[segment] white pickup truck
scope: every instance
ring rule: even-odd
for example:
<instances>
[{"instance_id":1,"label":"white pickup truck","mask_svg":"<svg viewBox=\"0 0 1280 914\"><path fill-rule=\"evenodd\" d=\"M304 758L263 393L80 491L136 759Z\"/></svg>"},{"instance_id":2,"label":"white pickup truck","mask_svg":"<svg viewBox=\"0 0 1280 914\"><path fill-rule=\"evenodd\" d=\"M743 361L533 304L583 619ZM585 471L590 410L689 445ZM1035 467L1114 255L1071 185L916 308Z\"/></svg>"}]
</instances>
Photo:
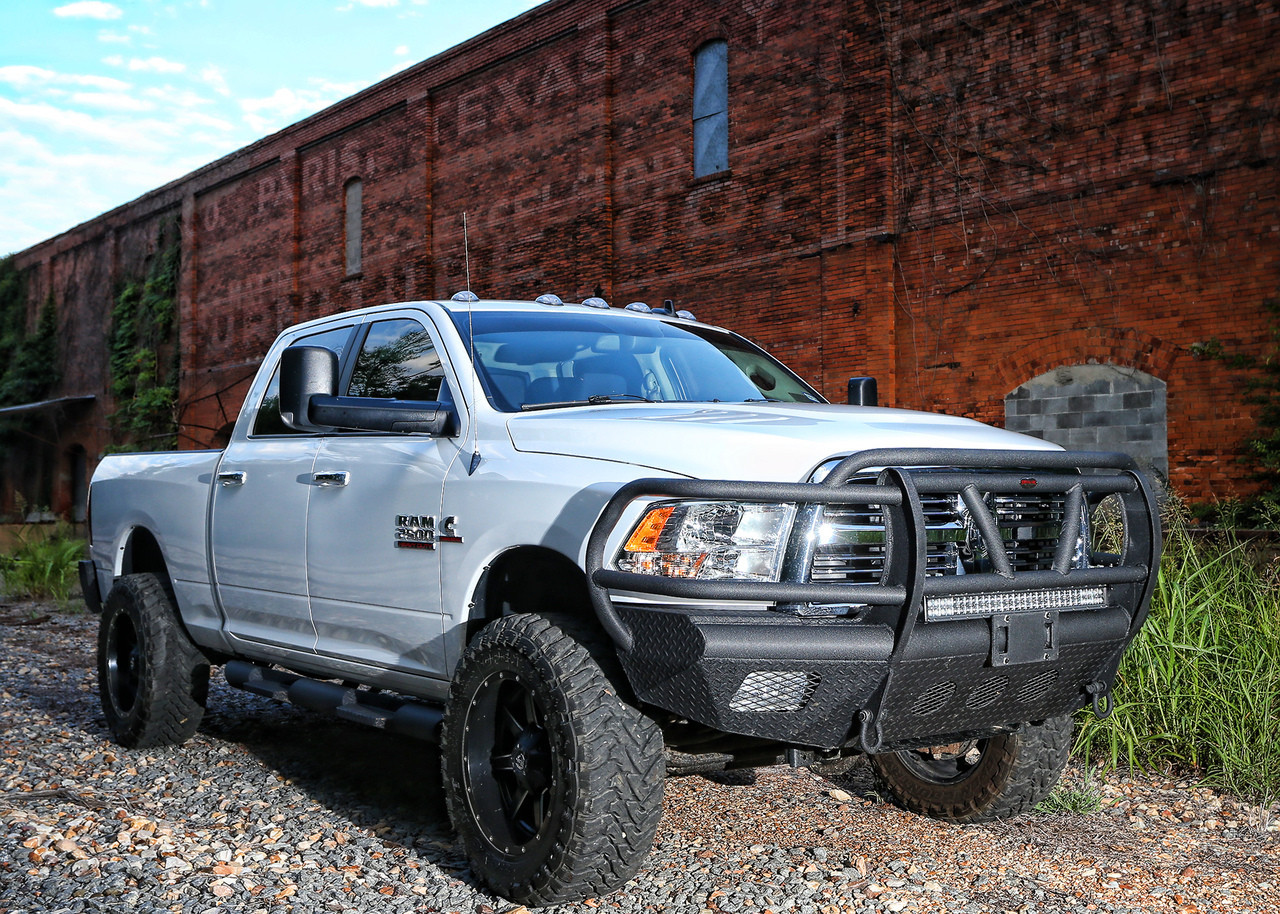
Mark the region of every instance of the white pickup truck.
<instances>
[{"instance_id":1,"label":"white pickup truck","mask_svg":"<svg viewBox=\"0 0 1280 914\"><path fill-rule=\"evenodd\" d=\"M199 727L212 664L235 686L440 744L447 806L480 881L526 905L578 899L618 888L641 867L657 829L665 774L867 754L885 790L910 810L962 823L1018 814L1036 804L1060 777L1070 746L1072 712L1090 704L1104 714L1121 656L1146 617L1161 544L1153 497L1145 478L1122 454L1077 454L973 421L875 406L830 404L796 375L746 339L665 308L612 308L602 301L481 302L462 292L454 300L400 303L327 317L286 330L269 350L224 450L106 457L91 483L91 558L80 568L87 602L100 612L101 703L114 737L131 748L183 742ZM1108 499L1110 547L1102 548L1090 514Z\"/></svg>"}]
</instances>

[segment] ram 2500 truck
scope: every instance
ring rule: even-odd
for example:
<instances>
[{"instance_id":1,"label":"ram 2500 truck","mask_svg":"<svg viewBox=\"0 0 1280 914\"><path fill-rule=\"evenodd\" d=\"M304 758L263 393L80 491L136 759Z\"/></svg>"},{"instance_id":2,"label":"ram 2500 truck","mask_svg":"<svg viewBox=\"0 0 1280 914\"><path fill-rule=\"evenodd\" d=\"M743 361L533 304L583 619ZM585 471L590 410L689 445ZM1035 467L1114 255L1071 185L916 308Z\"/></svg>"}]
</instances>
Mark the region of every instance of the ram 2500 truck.
<instances>
[{"instance_id":1,"label":"ram 2500 truck","mask_svg":"<svg viewBox=\"0 0 1280 914\"><path fill-rule=\"evenodd\" d=\"M638 871L653 842L666 774L865 753L891 797L915 812L963 823L1010 816L1031 808L1056 782L1068 758L1074 710L1106 711L1121 656L1146 616L1161 540L1151 489L1126 456L1073 452L969 420L868 405L830 405L804 381L746 339L667 309L612 308L602 301L479 302L466 292L454 300L399 303L324 318L286 330L269 350L223 450L105 457L91 482L91 558L81 566L87 601L102 612L98 652L102 708L116 740L132 748L184 742L201 723L211 664L234 686L439 744L448 810L480 881L519 903L544 904L613 891ZM1121 529L1102 544L1090 518L1103 500Z\"/></svg>"}]
</instances>

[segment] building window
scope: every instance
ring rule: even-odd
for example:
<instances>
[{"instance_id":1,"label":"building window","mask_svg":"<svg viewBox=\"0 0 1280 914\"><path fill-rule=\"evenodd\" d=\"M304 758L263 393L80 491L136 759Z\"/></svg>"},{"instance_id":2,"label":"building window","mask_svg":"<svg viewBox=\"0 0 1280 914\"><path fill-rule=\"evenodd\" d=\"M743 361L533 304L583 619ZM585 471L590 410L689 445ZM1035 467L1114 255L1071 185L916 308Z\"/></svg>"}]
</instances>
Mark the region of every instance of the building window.
<instances>
[{"instance_id":1,"label":"building window","mask_svg":"<svg viewBox=\"0 0 1280 914\"><path fill-rule=\"evenodd\" d=\"M359 274L362 269L362 181L354 178L345 185L345 195L344 223L345 231L345 271L347 275Z\"/></svg>"},{"instance_id":2,"label":"building window","mask_svg":"<svg viewBox=\"0 0 1280 914\"><path fill-rule=\"evenodd\" d=\"M694 150L694 177L700 177L728 170L728 97L727 42L720 40L707 43L696 52L694 65L693 124Z\"/></svg>"}]
</instances>

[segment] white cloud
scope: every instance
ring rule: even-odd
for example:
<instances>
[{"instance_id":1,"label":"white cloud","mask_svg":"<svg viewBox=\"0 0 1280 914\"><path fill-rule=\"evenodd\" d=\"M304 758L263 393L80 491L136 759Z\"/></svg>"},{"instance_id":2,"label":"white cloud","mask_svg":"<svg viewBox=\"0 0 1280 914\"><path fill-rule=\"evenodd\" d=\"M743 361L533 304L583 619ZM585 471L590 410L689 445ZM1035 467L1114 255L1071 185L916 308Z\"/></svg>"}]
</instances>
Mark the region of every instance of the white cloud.
<instances>
[{"instance_id":1,"label":"white cloud","mask_svg":"<svg viewBox=\"0 0 1280 914\"><path fill-rule=\"evenodd\" d=\"M368 8L388 8L397 6L400 0L354 0L343 6L337 7L336 11L343 12L349 11L357 6Z\"/></svg>"},{"instance_id":2,"label":"white cloud","mask_svg":"<svg viewBox=\"0 0 1280 914\"><path fill-rule=\"evenodd\" d=\"M264 98L239 100L245 122L254 130L260 133L278 129L303 118L366 87L366 83L336 83L321 79L311 79L312 88L295 90L287 87L278 89L270 96Z\"/></svg>"},{"instance_id":3,"label":"white cloud","mask_svg":"<svg viewBox=\"0 0 1280 914\"><path fill-rule=\"evenodd\" d=\"M42 103L19 103L0 97L0 121L12 124L23 123L84 139L134 150L156 150L162 148L156 137L175 132L171 121L151 119L118 121Z\"/></svg>"},{"instance_id":4,"label":"white cloud","mask_svg":"<svg viewBox=\"0 0 1280 914\"><path fill-rule=\"evenodd\" d=\"M79 92L71 95L70 100L73 104L110 111L123 112L151 111L156 107L153 103L124 93L113 93L101 92L97 93Z\"/></svg>"},{"instance_id":5,"label":"white cloud","mask_svg":"<svg viewBox=\"0 0 1280 914\"><path fill-rule=\"evenodd\" d=\"M158 102L180 108L192 107L211 104L211 100L200 95L190 89L180 88L167 84L163 86L151 87L142 90L145 96Z\"/></svg>"},{"instance_id":6,"label":"white cloud","mask_svg":"<svg viewBox=\"0 0 1280 914\"><path fill-rule=\"evenodd\" d=\"M90 87L110 91L122 91L130 88L130 84L121 80L109 77L75 74L65 74L30 65L0 66L0 82L9 84L19 89L46 88L59 85L70 85Z\"/></svg>"},{"instance_id":7,"label":"white cloud","mask_svg":"<svg viewBox=\"0 0 1280 914\"><path fill-rule=\"evenodd\" d=\"M395 48L394 53L397 56L404 56L409 53L409 49L407 45L400 45Z\"/></svg>"},{"instance_id":8,"label":"white cloud","mask_svg":"<svg viewBox=\"0 0 1280 914\"><path fill-rule=\"evenodd\" d=\"M105 30L98 32L98 40L103 43L108 44L122 44L127 45L132 43L132 36L126 34L122 34Z\"/></svg>"},{"instance_id":9,"label":"white cloud","mask_svg":"<svg viewBox=\"0 0 1280 914\"><path fill-rule=\"evenodd\" d=\"M65 18L86 18L102 20L112 20L121 18L123 11L113 4L96 0L79 0L53 10L54 15Z\"/></svg>"},{"instance_id":10,"label":"white cloud","mask_svg":"<svg viewBox=\"0 0 1280 914\"><path fill-rule=\"evenodd\" d=\"M230 96L231 92L222 69L214 65L209 65L202 69L200 75L201 80L219 94L225 97Z\"/></svg>"},{"instance_id":11,"label":"white cloud","mask_svg":"<svg viewBox=\"0 0 1280 914\"><path fill-rule=\"evenodd\" d=\"M180 73L186 70L186 64L169 60L156 56L144 59L138 58L131 58L128 64L128 69L132 71L166 73Z\"/></svg>"}]
</instances>

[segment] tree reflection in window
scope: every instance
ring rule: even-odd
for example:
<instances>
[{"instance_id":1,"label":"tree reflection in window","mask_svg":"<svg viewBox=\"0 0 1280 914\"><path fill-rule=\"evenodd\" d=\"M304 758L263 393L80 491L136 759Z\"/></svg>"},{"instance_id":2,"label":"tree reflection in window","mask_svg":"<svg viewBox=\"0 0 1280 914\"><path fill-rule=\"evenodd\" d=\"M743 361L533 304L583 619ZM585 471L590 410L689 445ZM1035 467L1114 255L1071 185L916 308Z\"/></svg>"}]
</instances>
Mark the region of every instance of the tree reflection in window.
<instances>
[{"instance_id":1,"label":"tree reflection in window","mask_svg":"<svg viewBox=\"0 0 1280 914\"><path fill-rule=\"evenodd\" d=\"M386 398L405 400L433 401L438 399L443 376L440 358L427 331L416 321L401 319L378 322L372 325L356 363L348 390L350 396Z\"/></svg>"}]
</instances>

